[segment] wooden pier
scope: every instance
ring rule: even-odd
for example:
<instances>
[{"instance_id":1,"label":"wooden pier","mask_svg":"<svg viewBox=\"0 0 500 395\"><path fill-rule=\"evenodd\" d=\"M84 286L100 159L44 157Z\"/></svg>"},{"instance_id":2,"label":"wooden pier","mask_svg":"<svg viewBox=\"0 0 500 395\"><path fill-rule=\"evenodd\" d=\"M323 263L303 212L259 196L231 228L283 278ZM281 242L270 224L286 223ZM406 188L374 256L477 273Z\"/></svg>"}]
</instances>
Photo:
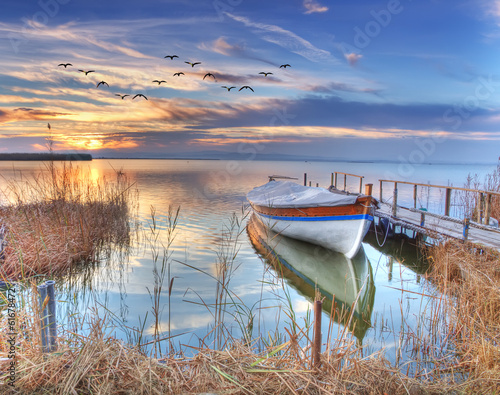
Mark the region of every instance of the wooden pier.
<instances>
[{"instance_id":1,"label":"wooden pier","mask_svg":"<svg viewBox=\"0 0 500 395\"><path fill-rule=\"evenodd\" d=\"M430 184L416 183L394 180L379 180L379 208L374 212L376 227L382 226L388 235L407 233L413 232L413 236L426 236L434 240L441 241L448 239L460 240L486 247L500 250L500 229L495 218L490 220L492 200L495 197L500 197L500 192ZM459 192L475 197L474 216L458 218L452 214L452 197ZM424 191L437 190L444 198L442 213L431 212L424 208L418 208L418 193ZM354 177L359 179L359 193L362 193L363 176L339 172L333 172L331 176L331 185L343 190L347 190L347 177ZM410 188L411 204L403 205L398 204L398 189L401 185ZM372 184L366 184L364 194L372 195ZM307 182L307 175L304 173L304 186ZM387 184L391 184L392 188L387 188ZM496 225L489 225L496 222ZM388 189L391 193L387 193Z\"/></svg>"},{"instance_id":2,"label":"wooden pier","mask_svg":"<svg viewBox=\"0 0 500 395\"><path fill-rule=\"evenodd\" d=\"M401 234L410 230L416 234L428 236L435 240L456 239L495 249L500 251L500 229L496 220L490 218L491 203L494 196L500 196L498 192L429 184L414 183L394 180L379 180L380 184L379 208L373 213L378 223L383 225L386 232L397 232L398 226ZM477 205L474 218L457 218L450 216L452 196L457 191L473 194L477 194ZM417 209L417 191L418 187L429 189L441 189L444 193L444 214L435 213L422 209ZM406 207L398 205L398 188L400 184L413 186L413 207ZM394 187L390 199L383 200L383 183L392 183ZM490 223L496 222L496 226L491 226Z\"/></svg>"}]
</instances>

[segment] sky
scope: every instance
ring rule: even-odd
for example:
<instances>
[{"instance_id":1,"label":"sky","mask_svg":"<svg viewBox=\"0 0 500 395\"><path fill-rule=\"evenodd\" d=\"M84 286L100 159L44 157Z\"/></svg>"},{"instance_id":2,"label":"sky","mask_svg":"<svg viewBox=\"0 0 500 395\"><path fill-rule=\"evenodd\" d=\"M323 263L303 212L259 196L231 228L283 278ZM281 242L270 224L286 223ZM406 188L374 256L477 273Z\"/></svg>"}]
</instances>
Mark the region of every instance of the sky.
<instances>
[{"instance_id":1,"label":"sky","mask_svg":"<svg viewBox=\"0 0 500 395\"><path fill-rule=\"evenodd\" d=\"M335 0L191 0L134 1L126 0L2 0L0 31L0 153L29 152L89 152L95 157L161 157L217 155L222 152L236 154L248 161L260 155L358 160L387 160L412 163L445 162L495 163L500 155L500 0Z\"/></svg>"}]
</instances>

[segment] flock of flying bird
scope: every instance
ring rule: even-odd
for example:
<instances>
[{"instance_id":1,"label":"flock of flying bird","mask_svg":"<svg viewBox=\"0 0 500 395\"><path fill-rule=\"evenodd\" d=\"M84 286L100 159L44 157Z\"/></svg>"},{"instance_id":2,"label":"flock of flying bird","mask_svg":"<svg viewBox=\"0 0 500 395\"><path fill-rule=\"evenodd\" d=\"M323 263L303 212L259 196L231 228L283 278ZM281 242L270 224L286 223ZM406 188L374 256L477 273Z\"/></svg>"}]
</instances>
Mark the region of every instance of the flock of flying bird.
<instances>
[{"instance_id":1,"label":"flock of flying bird","mask_svg":"<svg viewBox=\"0 0 500 395\"><path fill-rule=\"evenodd\" d=\"M203 80L208 77L212 77L216 83L217 82L215 75L209 72L204 75ZM90 73L97 72L94 70L84 70L80 69L77 71L84 73L86 76ZM193 62L185 61L185 63L191 65L192 69L197 65L201 64L201 62ZM108 83L104 81L100 81L95 88L98 88L105 85L109 87ZM149 99L143 94L139 93L133 96L132 99L139 97L141 97L147 100ZM157 83L159 87L162 83L167 83L167 81L158 79L151 82ZM180 57L176 55L167 55L163 58L170 58L168 59L173 60ZM115 96L121 97L122 101L125 97L132 96L128 94L122 94L116 93ZM74 66L70 63L62 63L57 66L66 68L65 69L69 66ZM247 85L243 85L238 91L245 89L249 89L254 92L253 88ZM237 87L233 86L222 86L222 88L225 88L228 92ZM182 72L177 72L172 75L175 77L179 77L186 74ZM260 72L260 74L266 77L273 74L272 72ZM291 67L290 64L283 64L278 67L286 69L287 67Z\"/></svg>"}]
</instances>

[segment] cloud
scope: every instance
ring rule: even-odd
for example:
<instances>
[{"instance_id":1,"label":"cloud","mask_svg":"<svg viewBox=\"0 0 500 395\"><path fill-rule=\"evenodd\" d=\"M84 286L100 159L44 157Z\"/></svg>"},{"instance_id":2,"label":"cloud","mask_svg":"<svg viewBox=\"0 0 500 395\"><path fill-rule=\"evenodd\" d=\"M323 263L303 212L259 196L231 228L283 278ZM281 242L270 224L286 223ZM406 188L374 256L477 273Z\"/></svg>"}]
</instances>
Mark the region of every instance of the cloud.
<instances>
[{"instance_id":1,"label":"cloud","mask_svg":"<svg viewBox=\"0 0 500 395\"><path fill-rule=\"evenodd\" d=\"M303 5L306 9L305 14L318 13L322 13L328 11L329 8L325 6L320 5L317 1L313 0L304 0Z\"/></svg>"},{"instance_id":2,"label":"cloud","mask_svg":"<svg viewBox=\"0 0 500 395\"><path fill-rule=\"evenodd\" d=\"M334 59L330 52L316 47L308 41L288 30L282 28L276 25L265 24L251 21L247 18L238 16L228 13L225 14L235 21L242 23L246 26L253 29L256 33L260 35L263 40L278 45L311 61L316 62L321 62Z\"/></svg>"},{"instance_id":3,"label":"cloud","mask_svg":"<svg viewBox=\"0 0 500 395\"><path fill-rule=\"evenodd\" d=\"M65 115L67 114L57 112L40 109L26 108L22 107L20 108L10 109L6 109L0 110L0 122L4 123L9 122L14 122L30 120L43 120L52 119L59 116Z\"/></svg>"},{"instance_id":4,"label":"cloud","mask_svg":"<svg viewBox=\"0 0 500 395\"><path fill-rule=\"evenodd\" d=\"M363 57L363 55L354 53L345 53L344 56L345 58L351 66L355 66L359 60Z\"/></svg>"}]
</instances>

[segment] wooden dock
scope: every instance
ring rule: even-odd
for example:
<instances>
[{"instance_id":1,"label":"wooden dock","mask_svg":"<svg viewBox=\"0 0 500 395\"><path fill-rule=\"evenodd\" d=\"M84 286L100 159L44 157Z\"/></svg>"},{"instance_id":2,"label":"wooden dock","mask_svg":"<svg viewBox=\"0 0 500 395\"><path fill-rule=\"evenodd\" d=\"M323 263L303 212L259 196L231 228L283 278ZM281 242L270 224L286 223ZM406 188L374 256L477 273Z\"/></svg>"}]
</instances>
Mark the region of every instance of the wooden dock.
<instances>
[{"instance_id":1,"label":"wooden dock","mask_svg":"<svg viewBox=\"0 0 500 395\"><path fill-rule=\"evenodd\" d=\"M385 231L384 236L391 236L398 233L412 234L413 237L424 236L437 241L443 241L447 239L460 240L500 251L500 229L496 220L490 220L491 209L493 198L500 198L500 192L429 184L416 183L394 180L379 180L379 208L374 212L376 228L382 227ZM444 198L442 213L436 213L417 208L418 192L432 190L437 190ZM474 214L466 217L459 218L452 216L452 197L458 193L466 194L473 199ZM359 193L362 193L363 176L346 173L336 172L331 174L331 185L342 188L339 181L343 180L343 190L346 190L347 177L359 177ZM410 188L411 203L406 206L398 205L398 189L401 185ZM372 184L366 184L364 194L372 195ZM393 188L388 190L392 193L387 193L388 188L384 188L384 184L390 183ZM496 222L497 226L489 226L490 222ZM304 185L306 185L307 177L305 173L304 178Z\"/></svg>"},{"instance_id":2,"label":"wooden dock","mask_svg":"<svg viewBox=\"0 0 500 395\"><path fill-rule=\"evenodd\" d=\"M399 226L399 233L411 231L415 234L424 235L439 241L449 239L455 239L494 249L500 250L500 227L496 226L485 225L490 223L490 214L492 198L500 195L498 192L427 184L414 183L391 180L380 180L380 207L373 213L378 223L384 225L384 230L396 234ZM430 212L424 209L417 209L417 187L430 189L435 188L445 189L444 214ZM458 218L450 216L451 195L458 191L466 192L472 194L477 194L477 203L474 217ZM413 186L413 207L406 207L398 205L397 201L398 191L398 184L405 184ZM383 182L395 184L391 198L387 201L383 200ZM386 226L390 223L390 228Z\"/></svg>"}]
</instances>

